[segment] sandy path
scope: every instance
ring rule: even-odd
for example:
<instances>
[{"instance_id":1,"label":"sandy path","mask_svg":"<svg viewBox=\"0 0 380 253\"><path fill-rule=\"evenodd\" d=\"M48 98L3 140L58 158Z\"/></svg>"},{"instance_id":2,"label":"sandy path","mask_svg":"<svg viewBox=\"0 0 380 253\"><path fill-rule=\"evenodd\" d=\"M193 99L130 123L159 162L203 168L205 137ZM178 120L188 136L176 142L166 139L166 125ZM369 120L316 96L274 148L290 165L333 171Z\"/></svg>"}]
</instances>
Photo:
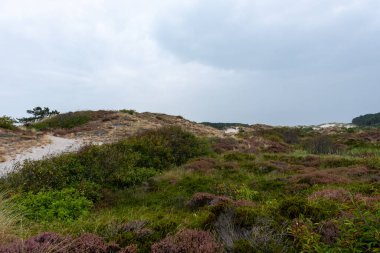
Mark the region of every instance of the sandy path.
<instances>
[{"instance_id":1,"label":"sandy path","mask_svg":"<svg viewBox=\"0 0 380 253\"><path fill-rule=\"evenodd\" d=\"M53 156L58 155L62 153L69 152L73 152L79 150L84 144L82 140L69 139L52 136L48 136L51 142L44 146L38 147L34 147L23 152L10 159L9 159L4 162L0 163L0 177L13 170L15 165L18 163L21 163L26 160L39 160L45 157Z\"/></svg>"}]
</instances>

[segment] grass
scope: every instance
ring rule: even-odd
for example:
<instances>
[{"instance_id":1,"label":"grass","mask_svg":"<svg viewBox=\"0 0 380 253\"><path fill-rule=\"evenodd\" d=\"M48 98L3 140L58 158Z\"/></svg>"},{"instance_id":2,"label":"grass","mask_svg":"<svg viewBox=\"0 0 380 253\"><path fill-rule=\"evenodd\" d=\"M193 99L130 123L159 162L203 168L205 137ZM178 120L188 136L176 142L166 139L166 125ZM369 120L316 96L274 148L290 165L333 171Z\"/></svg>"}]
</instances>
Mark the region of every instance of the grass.
<instances>
[{"instance_id":1,"label":"grass","mask_svg":"<svg viewBox=\"0 0 380 253\"><path fill-rule=\"evenodd\" d=\"M4 244L10 241L16 237L17 229L17 222L19 221L20 217L15 210L15 208L10 201L6 198L6 194L3 192L1 193L0 194L0 245Z\"/></svg>"},{"instance_id":2,"label":"grass","mask_svg":"<svg viewBox=\"0 0 380 253\"><path fill-rule=\"evenodd\" d=\"M206 139L200 139L177 128L167 128L156 131L151 131L115 144L88 148L76 154L65 155L54 159L26 164L21 170L22 174L16 173L0 181L0 186L10 191L13 199L27 196L31 199L47 199L43 192L49 189L55 192L66 191L69 186L75 188L78 195L71 194L67 199L74 205L84 198L92 201L94 207L85 215L78 215L71 219L52 218L49 222L41 218L24 218L24 230L12 232L25 239L47 230L76 237L84 233L93 233L99 235L107 242L114 242L124 247L135 243L141 252L149 252L152 245L185 229L210 230L229 252L252 252L253 248L268 252L374 252L379 248L380 220L380 160L377 146L363 138L358 142L345 144L343 153L336 154L312 153L301 144L309 138L315 140L317 133L305 132L299 133L299 142L289 143L291 151L286 153L266 152L246 153L230 151L217 154L209 151ZM188 204L196 193L207 193L215 199L191 208ZM327 144L340 145L345 132L328 140ZM269 138L277 134L278 130L264 133ZM126 227L142 223L141 227L125 230ZM350 133L356 138L366 130ZM288 130L279 130L278 133L288 133ZM64 200L67 195L58 195ZM357 143L362 143L360 148Z\"/></svg>"}]
</instances>

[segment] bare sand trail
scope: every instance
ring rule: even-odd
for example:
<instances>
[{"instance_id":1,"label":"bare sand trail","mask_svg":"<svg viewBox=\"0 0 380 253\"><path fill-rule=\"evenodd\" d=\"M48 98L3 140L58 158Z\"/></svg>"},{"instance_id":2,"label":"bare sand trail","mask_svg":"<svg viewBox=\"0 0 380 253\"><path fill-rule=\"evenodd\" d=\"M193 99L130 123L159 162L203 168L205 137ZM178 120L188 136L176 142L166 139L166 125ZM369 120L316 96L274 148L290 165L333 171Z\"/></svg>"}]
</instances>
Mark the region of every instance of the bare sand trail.
<instances>
[{"instance_id":1,"label":"bare sand trail","mask_svg":"<svg viewBox=\"0 0 380 253\"><path fill-rule=\"evenodd\" d=\"M15 156L8 159L4 162L0 163L0 178L6 174L14 169L16 164L22 164L26 160L39 160L44 158L58 155L63 153L70 152L74 152L79 150L84 144L83 140L77 139L72 139L64 138L53 136L48 136L50 143L46 145L38 147L33 147Z\"/></svg>"}]
</instances>

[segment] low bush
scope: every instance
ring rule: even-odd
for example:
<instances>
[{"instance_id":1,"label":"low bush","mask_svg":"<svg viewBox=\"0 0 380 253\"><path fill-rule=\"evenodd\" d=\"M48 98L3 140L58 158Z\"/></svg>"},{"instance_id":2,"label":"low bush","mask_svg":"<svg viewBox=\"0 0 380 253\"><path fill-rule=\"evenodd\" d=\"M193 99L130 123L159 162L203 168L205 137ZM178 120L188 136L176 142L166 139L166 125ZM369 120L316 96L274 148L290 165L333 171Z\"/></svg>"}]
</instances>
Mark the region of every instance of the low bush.
<instances>
[{"instance_id":1,"label":"low bush","mask_svg":"<svg viewBox=\"0 0 380 253\"><path fill-rule=\"evenodd\" d=\"M191 230L187 229L179 232L173 236L169 236L159 242L152 245L152 253L180 253L184 252L189 253L214 253L223 252L222 248L214 239L211 233L205 231Z\"/></svg>"},{"instance_id":2,"label":"low bush","mask_svg":"<svg viewBox=\"0 0 380 253\"><path fill-rule=\"evenodd\" d=\"M73 238L69 236L63 236L55 233L45 232L25 240L18 240L12 243L0 246L0 253L43 253L47 252L62 253L115 253L137 253L139 249L134 245L130 245L122 249L118 244L107 244L102 238L97 235L88 233L83 234L76 238Z\"/></svg>"},{"instance_id":3,"label":"low bush","mask_svg":"<svg viewBox=\"0 0 380 253\"><path fill-rule=\"evenodd\" d=\"M346 202L351 200L351 196L349 191L341 188L335 189L326 188L328 189L323 189L315 192L313 193L309 196L309 200L314 200L322 198L330 200L332 200L340 202Z\"/></svg>"},{"instance_id":4,"label":"low bush","mask_svg":"<svg viewBox=\"0 0 380 253\"><path fill-rule=\"evenodd\" d=\"M28 218L34 220L50 221L56 219L67 221L71 221L83 216L87 215L93 206L92 202L82 196L74 189L64 189L60 191L48 191L46 192L42 191L36 194L30 193L24 194L16 200L21 212Z\"/></svg>"},{"instance_id":5,"label":"low bush","mask_svg":"<svg viewBox=\"0 0 380 253\"><path fill-rule=\"evenodd\" d=\"M0 128L11 130L17 129L15 128L17 127L13 124L16 123L16 122L17 121L12 118L7 116L3 116L1 117L0 118Z\"/></svg>"},{"instance_id":6,"label":"low bush","mask_svg":"<svg viewBox=\"0 0 380 253\"><path fill-rule=\"evenodd\" d=\"M120 111L120 112L132 115L136 114L136 110L130 109L123 109L121 110Z\"/></svg>"},{"instance_id":7,"label":"low bush","mask_svg":"<svg viewBox=\"0 0 380 253\"><path fill-rule=\"evenodd\" d=\"M316 221L318 221L325 215L323 212L322 208L318 207L312 206L308 203L308 201L300 197L291 197L283 200L280 204L278 208L278 213L283 216L287 218L292 219L298 218L301 216L308 218L310 218Z\"/></svg>"},{"instance_id":8,"label":"low bush","mask_svg":"<svg viewBox=\"0 0 380 253\"><path fill-rule=\"evenodd\" d=\"M307 139L304 143L303 145L306 150L313 154L338 154L342 151L341 150L340 146L336 144L331 136L325 135L318 135L318 136L311 138Z\"/></svg>"},{"instance_id":9,"label":"low bush","mask_svg":"<svg viewBox=\"0 0 380 253\"><path fill-rule=\"evenodd\" d=\"M225 196L219 196L212 194L208 193L204 193L198 192L193 195L190 201L187 202L187 206L194 209L206 206L215 206L221 203L225 202L229 202L233 201L229 198Z\"/></svg>"},{"instance_id":10,"label":"low bush","mask_svg":"<svg viewBox=\"0 0 380 253\"><path fill-rule=\"evenodd\" d=\"M34 128L41 131L51 129L70 129L79 126L83 125L94 119L95 119L95 112L89 111L82 111L78 112L72 112L61 114L56 115L45 119L36 123L33 123L30 127Z\"/></svg>"}]
</instances>

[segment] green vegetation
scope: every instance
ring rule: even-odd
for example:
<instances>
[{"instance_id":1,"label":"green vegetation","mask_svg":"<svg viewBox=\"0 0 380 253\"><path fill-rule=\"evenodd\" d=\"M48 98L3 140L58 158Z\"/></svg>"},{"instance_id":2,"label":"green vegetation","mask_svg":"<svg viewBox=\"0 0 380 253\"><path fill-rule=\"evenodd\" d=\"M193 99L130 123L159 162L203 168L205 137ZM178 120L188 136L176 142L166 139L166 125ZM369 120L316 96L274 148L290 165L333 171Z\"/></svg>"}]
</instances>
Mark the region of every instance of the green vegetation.
<instances>
[{"instance_id":1,"label":"green vegetation","mask_svg":"<svg viewBox=\"0 0 380 253\"><path fill-rule=\"evenodd\" d=\"M8 116L3 116L1 117L0 118L0 128L11 130L17 129L15 128L17 127L13 124L16 123L16 122L17 121L12 118Z\"/></svg>"},{"instance_id":2,"label":"green vegetation","mask_svg":"<svg viewBox=\"0 0 380 253\"><path fill-rule=\"evenodd\" d=\"M93 252L138 252L175 252L377 252L380 247L380 137L377 130L360 128L354 131L343 131L324 134L309 129L289 128L270 128L240 133L236 139L202 139L177 127L167 127L145 132L117 143L99 146L89 146L74 154L66 154L41 161L30 161L0 181L0 187L7 190L9 196L23 216L23 230L14 230L13 234L31 240L41 232L50 231L49 237L58 238L56 234L93 242ZM113 251L107 250L110 244L119 244Z\"/></svg>"},{"instance_id":3,"label":"green vegetation","mask_svg":"<svg viewBox=\"0 0 380 253\"><path fill-rule=\"evenodd\" d=\"M136 110L130 109L123 109L121 110L120 111L120 112L125 113L132 115L136 114L137 113Z\"/></svg>"},{"instance_id":4,"label":"green vegetation","mask_svg":"<svg viewBox=\"0 0 380 253\"><path fill-rule=\"evenodd\" d=\"M27 125L34 122L39 121L43 119L54 115L58 115L60 113L56 110L52 110L52 111L47 107L41 108L43 107L36 107L31 110L27 110L27 113L33 115L32 117L26 117L18 119L19 122L24 124Z\"/></svg>"},{"instance_id":5,"label":"green vegetation","mask_svg":"<svg viewBox=\"0 0 380 253\"><path fill-rule=\"evenodd\" d=\"M201 124L215 128L221 130L233 127L246 127L250 126L248 124L236 123L216 123L206 122L202 122Z\"/></svg>"},{"instance_id":6,"label":"green vegetation","mask_svg":"<svg viewBox=\"0 0 380 253\"><path fill-rule=\"evenodd\" d=\"M368 114L357 117L352 120L352 123L359 126L380 126L380 113L375 113L377 114Z\"/></svg>"},{"instance_id":7,"label":"green vegetation","mask_svg":"<svg viewBox=\"0 0 380 253\"><path fill-rule=\"evenodd\" d=\"M49 221L56 220L69 221L74 220L82 216L86 216L91 208L93 207L93 203L89 200L82 196L81 196L79 192L72 188L70 188L57 191L46 191L48 192L41 191L36 194L30 193L25 193L21 196L17 198L18 204L21 212L25 214L26 217L32 220Z\"/></svg>"},{"instance_id":8,"label":"green vegetation","mask_svg":"<svg viewBox=\"0 0 380 253\"><path fill-rule=\"evenodd\" d=\"M89 111L81 111L79 112L71 112L63 114L59 114L48 118L37 122L30 125L31 128L34 128L41 131L51 129L71 129L75 127L83 125L95 119L95 112Z\"/></svg>"}]
</instances>

